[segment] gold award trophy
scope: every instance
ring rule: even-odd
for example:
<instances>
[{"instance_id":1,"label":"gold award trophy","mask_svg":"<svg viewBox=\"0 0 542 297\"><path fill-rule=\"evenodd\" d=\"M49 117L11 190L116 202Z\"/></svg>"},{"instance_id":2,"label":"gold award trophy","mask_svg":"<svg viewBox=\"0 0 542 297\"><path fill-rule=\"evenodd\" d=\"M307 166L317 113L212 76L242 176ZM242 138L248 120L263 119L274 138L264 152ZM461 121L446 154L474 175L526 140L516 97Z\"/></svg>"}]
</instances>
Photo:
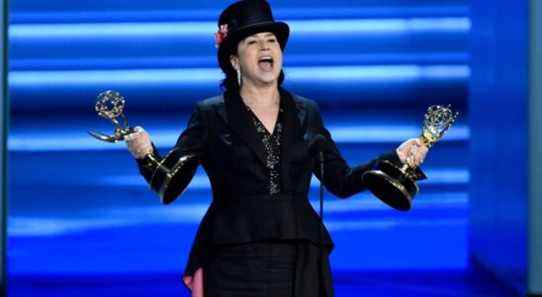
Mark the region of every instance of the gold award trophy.
<instances>
[{"instance_id":1,"label":"gold award trophy","mask_svg":"<svg viewBox=\"0 0 542 297\"><path fill-rule=\"evenodd\" d=\"M197 154L184 152L179 146L176 146L162 158L156 151L146 155L143 162L140 166L153 171L152 176L149 182L152 190L160 196L162 203L166 204L171 202L186 189L186 187L191 180L197 168L195 162L199 162ZM95 106L95 110L99 116L103 117L111 121L115 127L114 134L110 135L90 130L87 132L92 136L99 140L107 142L114 143L124 140L127 135L136 132L136 129L128 126L128 122L126 117L123 113L125 102L124 97L118 92L112 90L108 90L99 94ZM187 165L189 165L188 169L182 169Z\"/></svg>"},{"instance_id":2,"label":"gold award trophy","mask_svg":"<svg viewBox=\"0 0 542 297\"><path fill-rule=\"evenodd\" d=\"M114 134L110 135L90 130L88 133L99 140L107 142L115 143L123 140L126 135L136 132L134 128L128 126L128 122L126 117L123 113L125 102L124 98L118 91L108 90L99 94L95 106L95 110L99 116L103 117L111 121L115 126ZM121 118L122 122L121 122L116 118Z\"/></svg>"},{"instance_id":3,"label":"gold award trophy","mask_svg":"<svg viewBox=\"0 0 542 297\"><path fill-rule=\"evenodd\" d=\"M418 193L419 188L415 181L426 178L423 172L411 167L405 163L401 168L386 159L377 163L376 168L365 173L362 178L364 182L372 193L386 204L398 210L406 211L411 209L413 197ZM428 108L424 117L424 122L420 139L425 145L429 148L439 140L453 123L460 113L453 112L450 105L446 106L434 105Z\"/></svg>"}]
</instances>

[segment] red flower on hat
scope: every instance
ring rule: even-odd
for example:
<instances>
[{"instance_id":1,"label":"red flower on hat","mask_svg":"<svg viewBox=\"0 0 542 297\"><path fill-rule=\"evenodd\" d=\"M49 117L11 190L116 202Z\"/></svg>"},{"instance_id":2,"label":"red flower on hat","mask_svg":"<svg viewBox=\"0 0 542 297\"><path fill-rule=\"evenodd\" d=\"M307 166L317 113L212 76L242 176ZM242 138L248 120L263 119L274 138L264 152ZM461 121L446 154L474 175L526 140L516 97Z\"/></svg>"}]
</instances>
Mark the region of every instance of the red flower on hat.
<instances>
[{"instance_id":1,"label":"red flower on hat","mask_svg":"<svg viewBox=\"0 0 542 297\"><path fill-rule=\"evenodd\" d=\"M219 46L226 37L228 32L228 25L226 24L222 24L224 25L220 25L219 29L215 34L215 47L218 48Z\"/></svg>"}]
</instances>

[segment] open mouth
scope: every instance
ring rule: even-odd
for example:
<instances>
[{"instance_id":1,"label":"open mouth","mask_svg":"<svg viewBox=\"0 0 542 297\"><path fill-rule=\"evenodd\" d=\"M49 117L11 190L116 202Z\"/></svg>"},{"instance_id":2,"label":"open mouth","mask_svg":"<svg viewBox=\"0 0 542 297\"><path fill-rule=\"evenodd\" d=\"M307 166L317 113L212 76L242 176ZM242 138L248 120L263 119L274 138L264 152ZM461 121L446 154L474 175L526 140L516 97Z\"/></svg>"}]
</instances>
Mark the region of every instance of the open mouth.
<instances>
[{"instance_id":1,"label":"open mouth","mask_svg":"<svg viewBox=\"0 0 542 297\"><path fill-rule=\"evenodd\" d=\"M258 61L258 64L261 69L265 71L271 71L273 68L273 58L270 56L262 56L264 57L260 57Z\"/></svg>"}]
</instances>

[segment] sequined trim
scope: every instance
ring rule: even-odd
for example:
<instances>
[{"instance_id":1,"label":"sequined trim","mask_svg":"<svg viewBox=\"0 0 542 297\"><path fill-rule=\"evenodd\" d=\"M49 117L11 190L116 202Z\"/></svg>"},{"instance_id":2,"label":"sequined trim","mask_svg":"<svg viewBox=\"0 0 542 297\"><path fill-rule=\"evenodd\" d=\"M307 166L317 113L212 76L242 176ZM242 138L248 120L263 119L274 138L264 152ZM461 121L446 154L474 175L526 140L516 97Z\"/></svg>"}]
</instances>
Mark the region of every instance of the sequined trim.
<instances>
[{"instance_id":1,"label":"sequined trim","mask_svg":"<svg viewBox=\"0 0 542 297\"><path fill-rule=\"evenodd\" d=\"M280 151L282 128L282 120L283 107L280 108L278 117L272 134L269 133L263 124L249 107L245 104L248 112L250 113L257 131L260 136L265 149L265 156L266 164L269 174L269 194L277 194L281 192L280 171Z\"/></svg>"}]
</instances>

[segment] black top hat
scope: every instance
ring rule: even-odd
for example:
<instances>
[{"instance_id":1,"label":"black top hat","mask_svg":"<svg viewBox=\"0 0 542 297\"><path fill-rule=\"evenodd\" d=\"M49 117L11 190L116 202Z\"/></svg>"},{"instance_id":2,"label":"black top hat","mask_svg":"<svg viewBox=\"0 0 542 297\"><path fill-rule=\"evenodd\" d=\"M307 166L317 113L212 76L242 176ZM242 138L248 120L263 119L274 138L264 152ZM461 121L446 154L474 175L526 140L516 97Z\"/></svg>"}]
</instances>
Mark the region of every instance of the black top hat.
<instances>
[{"instance_id":1,"label":"black top hat","mask_svg":"<svg viewBox=\"0 0 542 297\"><path fill-rule=\"evenodd\" d=\"M227 7L221 14L218 21L218 25L219 29L217 41L219 43L218 52L218 59L220 67L226 72L232 68L229 59L229 55L235 52L238 42L250 35L262 32L274 32L283 51L289 35L289 26L283 22L275 22L269 4L264 0L243 0L234 3Z\"/></svg>"}]
</instances>

